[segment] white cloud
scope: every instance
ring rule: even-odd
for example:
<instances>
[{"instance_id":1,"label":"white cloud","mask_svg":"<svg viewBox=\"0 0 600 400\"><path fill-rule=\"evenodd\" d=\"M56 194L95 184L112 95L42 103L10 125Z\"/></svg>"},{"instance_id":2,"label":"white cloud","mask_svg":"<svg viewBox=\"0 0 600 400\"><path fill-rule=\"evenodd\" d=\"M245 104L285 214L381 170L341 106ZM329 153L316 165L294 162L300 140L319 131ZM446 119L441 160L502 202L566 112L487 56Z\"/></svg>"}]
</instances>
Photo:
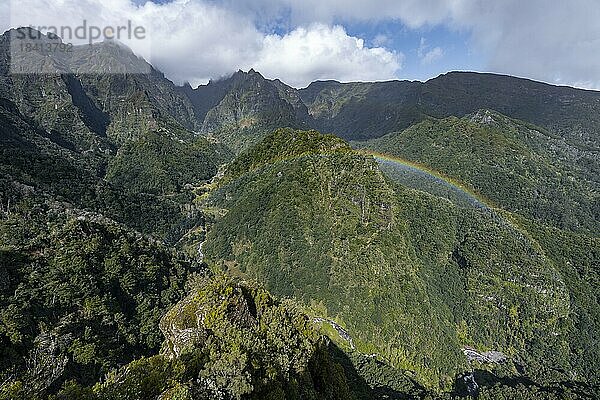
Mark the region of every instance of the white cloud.
<instances>
[{"instance_id":1,"label":"white cloud","mask_svg":"<svg viewBox=\"0 0 600 400\"><path fill-rule=\"evenodd\" d=\"M18 23L63 23L68 20L79 22L83 16L95 23L121 21L126 17L152 29L152 51L138 49L144 56L153 55L150 60L175 80L202 81L237 69L264 66L273 75L302 74L301 82L313 73L315 78L324 75L345 79L359 79L377 76L383 79L394 75L391 71L402 63L402 55L380 47L386 45L383 36L373 41L374 48L356 45L358 39L346 33L335 33L334 23L345 25L357 22L400 22L410 29L427 29L438 26L470 34L470 44L485 61L488 70L558 83L600 88L600 7L597 0L569 0L549 2L545 0L371 0L211 0L175 0L166 4L147 3L138 5L132 0L14 0L13 12L22 13L19 18L10 22L4 21L9 3L5 0L0 2L0 24L7 28ZM338 59L329 58L330 64L327 68L313 56L322 46L322 40L331 40L332 50ZM303 55L307 60L298 60L295 65L281 58L278 70L276 56L269 57L267 43L291 56ZM433 62L443 54L443 49L432 48L423 53L423 62ZM304 46L299 37L311 38L308 47ZM287 32L278 36L271 35L275 27L277 32ZM327 26L329 31L315 27ZM368 67L371 71L358 71Z\"/></svg>"},{"instance_id":2,"label":"white cloud","mask_svg":"<svg viewBox=\"0 0 600 400\"><path fill-rule=\"evenodd\" d=\"M557 83L579 85L584 84L588 87L600 87L600 5L599 0L562 0L558 1L538 0L371 0L305 0L301 2L294 0L222 0L227 4L244 9L246 13L255 13L255 20L259 20L256 3L260 5L261 12L267 12L271 20L280 20L282 15L288 15L292 25L310 22L327 22L335 21L339 23L395 21L401 22L409 28L429 28L442 25L452 30L470 33L471 44L487 61L487 69Z\"/></svg>"},{"instance_id":3,"label":"white cloud","mask_svg":"<svg viewBox=\"0 0 600 400\"><path fill-rule=\"evenodd\" d=\"M440 47L435 47L429 51L430 47L425 38L421 37L419 46L417 50L417 55L423 65L429 65L441 59L444 55L444 50Z\"/></svg>"},{"instance_id":4,"label":"white cloud","mask_svg":"<svg viewBox=\"0 0 600 400\"><path fill-rule=\"evenodd\" d=\"M348 35L342 26L331 27L321 24L316 24L305 28L301 27L283 36L275 35L270 35L264 38L264 45L255 64L259 71L270 77L277 77L294 86L305 86L315 79L336 79L342 81L361 81L393 79L402 65L403 55L380 47L370 48L366 47L363 40Z\"/></svg>"},{"instance_id":5,"label":"white cloud","mask_svg":"<svg viewBox=\"0 0 600 400\"><path fill-rule=\"evenodd\" d=\"M444 53L443 49L439 47L436 47L425 53L421 60L421 64L427 65L431 64L437 61L443 57Z\"/></svg>"},{"instance_id":6,"label":"white cloud","mask_svg":"<svg viewBox=\"0 0 600 400\"><path fill-rule=\"evenodd\" d=\"M320 24L312 24L294 29L284 35L265 34L257 29L251 17L227 8L200 0L177 0L164 4L146 3L138 6L129 0L14 0L11 16L10 26L36 26L61 25L78 26L84 21L100 27L122 25L129 19L147 29L149 39L141 41L124 41L135 51L164 72L170 78L179 83L186 81L196 84L221 76L239 69L255 68L267 76L281 79L293 85L302 86L315 79L360 80L393 79L401 67L403 55L380 47L367 47L362 39L348 35L343 27Z\"/></svg>"},{"instance_id":7,"label":"white cloud","mask_svg":"<svg viewBox=\"0 0 600 400\"><path fill-rule=\"evenodd\" d=\"M80 26L85 19L87 24L101 27L125 25L129 19L135 25L144 27L148 33L145 40L122 40L138 54L146 59L172 79L178 82L186 81L198 82L223 75L250 64L262 49L264 37L249 19L217 6L194 0L178 0L165 4L148 3L137 5L128 0L14 0L11 16L11 26Z\"/></svg>"},{"instance_id":8,"label":"white cloud","mask_svg":"<svg viewBox=\"0 0 600 400\"><path fill-rule=\"evenodd\" d=\"M384 46L390 43L391 41L390 37L384 34L379 34L375 36L375 37L372 41L373 45L378 47L383 46Z\"/></svg>"},{"instance_id":9,"label":"white cloud","mask_svg":"<svg viewBox=\"0 0 600 400\"><path fill-rule=\"evenodd\" d=\"M542 0L519 1L510 0L493 7L480 7L479 12L475 7L471 7L462 15L457 16L457 22L470 27L475 45L487 54L489 70L528 77L553 83L575 85L585 84L587 88L600 88L600 5L597 0L568 0L549 3Z\"/></svg>"}]
</instances>

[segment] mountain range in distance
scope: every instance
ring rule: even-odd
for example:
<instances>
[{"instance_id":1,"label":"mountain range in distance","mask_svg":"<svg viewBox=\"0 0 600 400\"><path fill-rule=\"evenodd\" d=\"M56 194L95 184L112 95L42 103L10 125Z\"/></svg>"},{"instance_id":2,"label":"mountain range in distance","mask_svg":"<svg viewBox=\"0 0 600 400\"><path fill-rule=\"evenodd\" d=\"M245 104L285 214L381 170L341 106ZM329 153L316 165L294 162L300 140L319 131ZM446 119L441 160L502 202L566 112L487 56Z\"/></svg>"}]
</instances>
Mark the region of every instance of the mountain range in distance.
<instances>
[{"instance_id":1,"label":"mountain range in distance","mask_svg":"<svg viewBox=\"0 0 600 400\"><path fill-rule=\"evenodd\" d=\"M448 399L452 398L593 399L599 395L600 325L600 241L599 162L600 92L560 87L509 76L454 71L425 82L396 81L343 83L319 80L299 90L250 70L196 87L176 85L125 47L110 43L79 47L69 56L39 53L48 74L10 74L11 44L19 30L9 31L0 36L0 377L0 399ZM132 65L148 70L146 74L121 73Z\"/></svg>"}]
</instances>

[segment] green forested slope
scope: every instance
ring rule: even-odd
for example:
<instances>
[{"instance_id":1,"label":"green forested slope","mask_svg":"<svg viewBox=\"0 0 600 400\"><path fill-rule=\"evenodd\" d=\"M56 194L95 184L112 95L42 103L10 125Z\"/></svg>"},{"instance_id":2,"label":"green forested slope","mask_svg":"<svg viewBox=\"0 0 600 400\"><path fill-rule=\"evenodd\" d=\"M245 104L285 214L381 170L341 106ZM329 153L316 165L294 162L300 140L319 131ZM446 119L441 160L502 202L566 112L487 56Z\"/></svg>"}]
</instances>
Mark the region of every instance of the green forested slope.
<instances>
[{"instance_id":1,"label":"green forested slope","mask_svg":"<svg viewBox=\"0 0 600 400\"><path fill-rule=\"evenodd\" d=\"M16 181L4 181L5 192L13 201L10 208L3 206L2 269L7 287L2 302L3 380L0 395L6 398L30 398L35 394L59 393L61 399L213 398L219 394L227 398L446 398L467 393L462 376L473 370L481 398L513 397L532 398L591 398L596 390L598 349L594 334L600 313L595 289L599 248L597 238L550 228L501 210L454 206L450 201L398 185L381 172L376 160L353 151L341 139L313 132L275 131L263 141L238 157L197 203L211 218L202 251L212 270L223 269L233 275L256 279L277 296L294 297L298 303L273 300L266 291L249 282L238 284L226 277L202 278L203 284L191 285L188 297L175 306L184 294L184 284L194 272L206 273L168 248L94 213L80 211L53 199L51 188L28 188ZM501 352L502 363L468 361L462 350ZM329 335L336 344L328 343L321 335Z\"/></svg>"},{"instance_id":2,"label":"green forested slope","mask_svg":"<svg viewBox=\"0 0 600 400\"><path fill-rule=\"evenodd\" d=\"M598 398L600 316L598 215L597 94L493 75L449 74L426 83L410 82L356 83L319 82L299 91L250 71L198 88L178 88L127 49L109 44L79 48L72 57L81 70L129 66L149 67L148 74L89 74L70 71L45 75L9 75L9 34L0 38L0 399L435 399L447 399L479 393L479 398ZM459 184L481 197L474 202L447 195L414 175L408 188L397 173L337 137L314 132L274 128L315 126L351 139L383 138L354 145L409 160ZM46 57L50 67L62 61ZM484 109L495 108L512 117Z\"/></svg>"},{"instance_id":3,"label":"green forested slope","mask_svg":"<svg viewBox=\"0 0 600 400\"><path fill-rule=\"evenodd\" d=\"M508 116L529 122L555 133L572 146L598 151L600 96L598 91L577 89L569 87L559 86L504 75L468 72L450 72L424 82L395 81L366 83L343 83L332 81L318 81L298 91L313 118L309 126L322 131L334 133L346 139L367 140L405 129L429 117L443 118L451 116L462 117L483 108L496 110Z\"/></svg>"},{"instance_id":4,"label":"green forested slope","mask_svg":"<svg viewBox=\"0 0 600 400\"><path fill-rule=\"evenodd\" d=\"M162 338L157 328L161 315L184 295L184 284L194 269L190 262L180 259L169 249L96 214L72 210L61 210L61 204L47 204L28 209L23 203L19 211L3 217L0 223L0 269L2 288L0 307L1 374L4 383L0 392L6 399L6 390L11 387L25 399L55 391L67 380L76 379L82 383L91 384L118 365L158 351Z\"/></svg>"},{"instance_id":5,"label":"green forested slope","mask_svg":"<svg viewBox=\"0 0 600 400\"><path fill-rule=\"evenodd\" d=\"M179 146L164 138L156 138L165 145L153 159L151 152L136 157L122 158L122 153L114 157L90 153L82 153L63 147L61 142L20 113L11 102L0 100L0 182L0 199L4 208L14 207L23 200L38 202L50 199L68 203L76 207L101 212L114 219L142 232L175 241L199 220L199 213L184 209L184 204L190 204L191 194L177 191L186 184L194 184L210 177L210 171L216 171L216 161L222 157L209 146L201 144L195 149L186 149L189 158L171 157L180 163L168 165L166 176L157 174L166 161L165 150ZM107 181L103 178L108 164L110 172L121 171L118 177ZM125 153L136 144L132 144L124 148ZM177 197L167 196L174 193L180 193ZM151 192L158 187L155 194ZM190 172L197 173L193 177Z\"/></svg>"},{"instance_id":6,"label":"green forested slope","mask_svg":"<svg viewBox=\"0 0 600 400\"><path fill-rule=\"evenodd\" d=\"M156 133L149 133L143 139L129 142L121 147L114 158L109 161L106 179L124 191L132 193L148 193L162 195L180 191L187 185L197 186L205 181L210 180L217 172L219 165L227 161L231 154L229 150L223 146L213 145L203 138L198 138L192 141L186 142L175 141Z\"/></svg>"},{"instance_id":7,"label":"green forested slope","mask_svg":"<svg viewBox=\"0 0 600 400\"><path fill-rule=\"evenodd\" d=\"M224 145L209 141L192 131L197 126L192 106L162 74L121 46L108 44L78 47L70 57L79 58L74 62L84 73L75 75L72 70L54 74L9 75L10 38L18 34L14 29L0 36L0 78L3 87L0 93L0 181L3 189L0 195L4 207L18 203L26 191L33 199L51 199L68 203L75 207L99 212L138 231L176 243L190 228L202 223L202 214L191 205L191 189L212 178L220 166L231 158L231 153ZM110 63L123 65L140 64L148 69L148 74L95 74ZM50 61L61 63L48 55ZM43 42L52 40L44 35Z\"/></svg>"},{"instance_id":8,"label":"green forested slope","mask_svg":"<svg viewBox=\"0 0 600 400\"><path fill-rule=\"evenodd\" d=\"M382 138L357 144L359 146L417 162L464 183L497 205L541 222L563 228L597 233L599 229L600 212L598 156L593 152L579 151L541 128L486 110L462 118L429 119L400 132L387 135Z\"/></svg>"},{"instance_id":9,"label":"green forested slope","mask_svg":"<svg viewBox=\"0 0 600 400\"><path fill-rule=\"evenodd\" d=\"M277 147L255 147L239 159L255 161L265 152L263 165L230 181L226 180L209 198L207 205L228 210L210 232L202 248L208 259L232 273L256 278L275 294L295 297L344 326L352 336L357 349L366 353L375 353L397 367L413 371L418 380L432 388L449 388L455 375L470 369L462 352L463 346L500 351L510 359L507 373L526 376L545 383L575 379L594 380L596 376L573 356L570 347L570 336L578 331L572 328L576 315L571 309L570 288L562 274L537 241L509 215L500 211L457 208L447 201L395 185L380 172L374 160L351 152L335 152L322 148L311 153L300 150L296 158L289 154L290 145L311 134L288 132L287 141L270 137L265 141L278 144L287 157L277 160L270 155ZM590 303L585 306L592 315L598 315L597 305ZM591 339L587 344L597 350L597 344ZM577 284L585 284L585 279L577 277Z\"/></svg>"}]
</instances>

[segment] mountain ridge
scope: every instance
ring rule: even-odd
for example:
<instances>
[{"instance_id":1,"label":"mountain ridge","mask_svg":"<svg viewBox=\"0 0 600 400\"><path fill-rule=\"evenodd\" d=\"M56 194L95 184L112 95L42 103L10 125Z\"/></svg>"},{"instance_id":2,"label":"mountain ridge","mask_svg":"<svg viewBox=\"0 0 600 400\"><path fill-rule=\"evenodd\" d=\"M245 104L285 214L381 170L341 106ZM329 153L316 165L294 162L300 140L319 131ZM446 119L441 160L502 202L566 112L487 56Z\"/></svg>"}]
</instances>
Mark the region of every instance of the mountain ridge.
<instances>
[{"instance_id":1,"label":"mountain ridge","mask_svg":"<svg viewBox=\"0 0 600 400\"><path fill-rule=\"evenodd\" d=\"M430 116L440 118L452 115L463 116L482 108L488 108L540 126L558 134L574 145L586 147L598 152L595 139L600 121L600 101L600 92L551 84L502 74L452 71L425 81L394 80L379 82L354 82L342 83L332 80L314 81L305 88L295 89L276 79L267 79L251 68L247 73L240 70L227 77L214 80L194 88L188 85L176 86L151 66L151 75L159 76L151 84L142 82L141 86L150 91L150 102L160 101L150 114L157 112L168 119L173 117L187 129L215 135L227 139L232 133L231 127L245 129L243 142L255 136L254 144L270 130L280 127L309 128L338 135L348 140L367 140L403 129ZM169 96L162 100L153 88L159 82L168 82L170 88L161 90ZM95 82L89 82L91 89L82 82L88 93L99 85ZM231 144L238 153L244 147L239 144ZM103 48L101 43L90 48ZM144 102L143 97L133 103ZM101 103L99 109L106 111ZM93 70L93 65L86 70Z\"/></svg>"},{"instance_id":2,"label":"mountain ridge","mask_svg":"<svg viewBox=\"0 0 600 400\"><path fill-rule=\"evenodd\" d=\"M600 310L599 169L597 95L553 88L508 77L452 73L427 82L318 82L299 91L250 69L195 89L175 85L152 67L148 74L84 74L65 69L52 74L10 75L6 34L0 43L0 289L0 399L128 400L165 399L412 399L500 398L593 399L600 393ZM80 50L80 65L93 72L105 67L116 72L141 60L110 43ZM427 172L494 201L478 205L447 193L439 179L423 180ZM391 155L389 165L371 156L369 152ZM396 167L394 157L422 172Z\"/></svg>"},{"instance_id":3,"label":"mountain ridge","mask_svg":"<svg viewBox=\"0 0 600 400\"><path fill-rule=\"evenodd\" d=\"M277 80L262 79L262 83L283 87L293 95L294 101L284 99L297 110L295 124L339 135L346 139L365 140L403 129L430 116L440 118L452 115L463 116L483 108L492 109L512 117L524 120L558 133L571 143L580 146L590 146L591 150L598 151L594 138L598 135L598 121L577 120L576 115L590 115L588 109L600 111L600 92L563 86L557 86L528 79L499 74L468 72L450 72L424 82L401 80L378 82L357 82L341 83L333 80L317 81L302 89L294 89ZM229 79L239 79L239 72L230 77L199 86L196 90L202 91L213 85L226 85ZM454 93L455 98L447 99L443 93ZM298 107L297 99L302 101L302 106Z\"/></svg>"}]
</instances>

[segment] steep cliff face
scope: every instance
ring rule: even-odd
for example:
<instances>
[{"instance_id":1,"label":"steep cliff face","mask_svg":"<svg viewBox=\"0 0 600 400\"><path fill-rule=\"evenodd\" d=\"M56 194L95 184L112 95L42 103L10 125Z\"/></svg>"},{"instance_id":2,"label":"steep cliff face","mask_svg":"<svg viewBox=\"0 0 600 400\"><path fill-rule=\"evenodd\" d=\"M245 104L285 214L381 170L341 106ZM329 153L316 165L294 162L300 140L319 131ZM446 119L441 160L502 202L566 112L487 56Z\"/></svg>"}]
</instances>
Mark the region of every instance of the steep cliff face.
<instances>
[{"instance_id":1,"label":"steep cliff face","mask_svg":"<svg viewBox=\"0 0 600 400\"><path fill-rule=\"evenodd\" d=\"M73 150L81 151L94 150L100 152L110 147L104 138L108 122L105 116L93 106L93 102L85 93L72 76L61 75L65 68L61 59L57 59L34 51L27 53L26 66L33 63L31 70L36 72L37 65L48 65L49 72L43 73L35 73L11 74L11 46L18 46L19 39L25 30L11 30L0 36L0 58L2 65L0 70L3 89L0 93L2 98L12 101L23 115L34 120L41 128L50 133ZM60 39L52 39L42 36L40 42L49 44L60 43ZM15 60L17 66L20 60Z\"/></svg>"},{"instance_id":2,"label":"steep cliff face","mask_svg":"<svg viewBox=\"0 0 600 400\"><path fill-rule=\"evenodd\" d=\"M278 80L267 80L259 73L253 70L246 72L240 70L230 76L211 81L205 85L201 85L194 89L187 85L179 88L179 92L188 97L193 105L196 117L203 133L214 137L226 144L235 152L239 153L257 143L272 130L283 127L308 127L311 122L311 118L305 105L298 91Z\"/></svg>"},{"instance_id":3,"label":"steep cliff face","mask_svg":"<svg viewBox=\"0 0 600 400\"><path fill-rule=\"evenodd\" d=\"M191 103L185 96L180 95L175 86L151 66L128 49L115 43L102 43L91 46L74 46L69 51L41 52L33 51L26 54L25 62L27 66L39 58L39 62L21 74L10 74L11 48L28 39L20 39L28 30L22 29L5 32L0 41L0 51L5 65L2 69L6 90L1 95L16 103L22 113L32 118L48 131L55 131L62 135L70 135L68 139L82 150L89 150L95 142L110 143L119 145L129 140L138 139L150 131L158 131L181 139L191 136L189 131L196 128L196 120ZM35 32L33 37L41 37L36 42L62 43L59 38L53 39ZM38 71L38 64L50 63L54 66ZM12 52L12 57L18 57L20 52ZM20 65L18 59L14 65Z\"/></svg>"},{"instance_id":4,"label":"steep cliff face","mask_svg":"<svg viewBox=\"0 0 600 400\"><path fill-rule=\"evenodd\" d=\"M208 111L202 125L202 132L213 135L238 152L258 142L269 131L278 127L297 126L302 123L296 119L297 110L286 100L290 98L270 81L266 80L257 72L251 69L248 73L238 72L229 79L227 94L221 99L217 105Z\"/></svg>"},{"instance_id":5,"label":"steep cliff face","mask_svg":"<svg viewBox=\"0 0 600 400\"><path fill-rule=\"evenodd\" d=\"M95 209L146 233L177 239L202 219L189 203L192 198L190 190L215 175L220 165L230 159L231 153L224 145L209 141L194 132L197 126L192 105L163 75L128 49L115 43L104 43L49 52L35 47L28 53L24 62L43 62L46 70L31 69L19 74L11 74L10 65L15 54L10 50L31 34L41 44L62 44L59 38L49 37L27 29L8 31L0 37L0 101L0 118L7 121L2 130L6 132L0 168L9 176L4 179L35 187L37 196L46 196L69 202L77 207ZM1 196L5 202L17 200L8 198Z\"/></svg>"},{"instance_id":6,"label":"steep cliff face","mask_svg":"<svg viewBox=\"0 0 600 400\"><path fill-rule=\"evenodd\" d=\"M158 132L179 139L186 139L192 136L191 132L199 129L192 105L188 99L179 93L173 83L166 79L164 75L147 64L148 73L142 74L85 74L80 76L81 83L85 91L95 102L98 108L111 117L108 129L108 135L119 144L142 137L148 131ZM116 50L105 44L97 50L94 46L89 52L95 51L102 53L120 51L115 58L123 64L136 55L118 47ZM105 55L101 54L85 55L87 60L106 59ZM134 62L143 62L135 57Z\"/></svg>"}]
</instances>

